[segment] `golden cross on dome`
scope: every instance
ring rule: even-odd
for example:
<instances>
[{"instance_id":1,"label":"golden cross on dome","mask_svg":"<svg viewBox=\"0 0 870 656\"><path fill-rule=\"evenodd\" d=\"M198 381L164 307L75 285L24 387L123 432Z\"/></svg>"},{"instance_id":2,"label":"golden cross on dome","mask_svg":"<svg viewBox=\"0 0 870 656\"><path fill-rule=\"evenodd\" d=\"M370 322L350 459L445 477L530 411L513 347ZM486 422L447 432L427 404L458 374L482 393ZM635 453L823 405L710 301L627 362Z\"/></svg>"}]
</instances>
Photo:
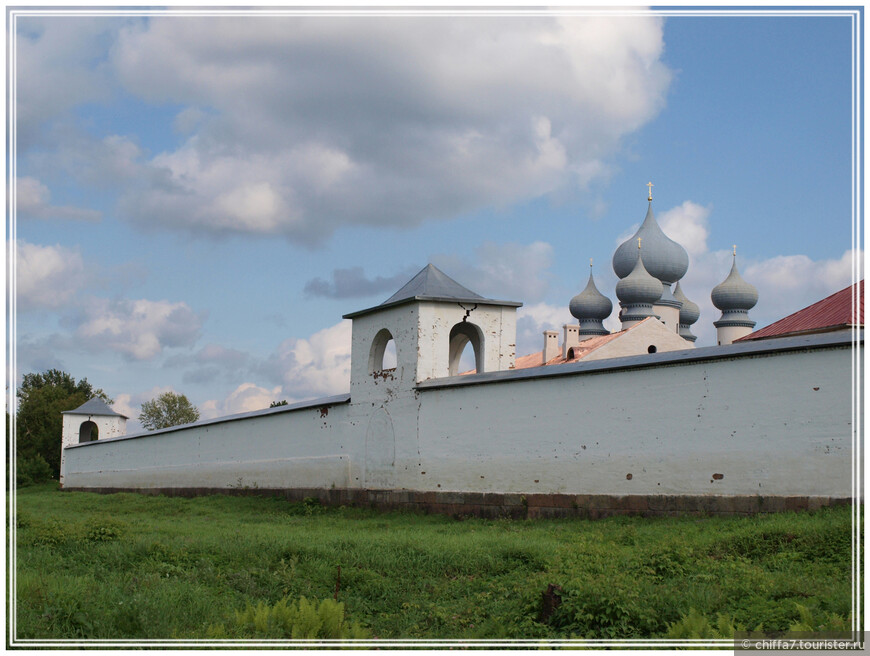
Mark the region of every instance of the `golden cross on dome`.
<instances>
[{"instance_id":1,"label":"golden cross on dome","mask_svg":"<svg viewBox=\"0 0 870 656\"><path fill-rule=\"evenodd\" d=\"M591 269L593 266L593 258L590 258L589 263Z\"/></svg>"},{"instance_id":2,"label":"golden cross on dome","mask_svg":"<svg viewBox=\"0 0 870 656\"><path fill-rule=\"evenodd\" d=\"M736 257L736 245L733 245L733 256Z\"/></svg>"},{"instance_id":3,"label":"golden cross on dome","mask_svg":"<svg viewBox=\"0 0 870 656\"><path fill-rule=\"evenodd\" d=\"M637 239L638 245L638 250L642 249L641 248L641 244L642 238L638 237Z\"/></svg>"},{"instance_id":4,"label":"golden cross on dome","mask_svg":"<svg viewBox=\"0 0 870 656\"><path fill-rule=\"evenodd\" d=\"M650 182L648 182L646 186L649 188L648 201L651 201L652 199L652 195L651 190L654 185Z\"/></svg>"}]
</instances>

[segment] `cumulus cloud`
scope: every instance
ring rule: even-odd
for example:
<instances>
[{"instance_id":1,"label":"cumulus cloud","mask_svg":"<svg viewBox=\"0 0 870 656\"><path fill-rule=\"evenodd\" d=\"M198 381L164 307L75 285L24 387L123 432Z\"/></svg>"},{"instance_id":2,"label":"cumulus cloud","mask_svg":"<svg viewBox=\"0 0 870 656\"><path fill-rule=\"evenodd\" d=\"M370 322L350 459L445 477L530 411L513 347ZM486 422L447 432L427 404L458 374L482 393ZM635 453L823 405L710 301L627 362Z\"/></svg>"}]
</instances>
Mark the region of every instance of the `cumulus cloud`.
<instances>
[{"instance_id":1,"label":"cumulus cloud","mask_svg":"<svg viewBox=\"0 0 870 656\"><path fill-rule=\"evenodd\" d=\"M331 282L319 277L311 279L306 282L304 289L306 295L339 299L365 297L383 293L392 294L397 290L419 271L420 267L411 266L390 277L377 276L371 279L366 276L362 267L355 267L333 270Z\"/></svg>"},{"instance_id":2,"label":"cumulus cloud","mask_svg":"<svg viewBox=\"0 0 870 656\"><path fill-rule=\"evenodd\" d=\"M204 383L220 378L228 380L237 380L251 370L254 359L252 355L245 352L210 342L193 354L178 354L166 359L163 367L170 368L185 368L182 379L186 383Z\"/></svg>"},{"instance_id":3,"label":"cumulus cloud","mask_svg":"<svg viewBox=\"0 0 870 656\"><path fill-rule=\"evenodd\" d=\"M24 150L35 142L41 125L63 114L80 103L108 98L111 89L110 78L105 67L105 51L112 32L117 31L119 20L81 16L67 17L39 17L29 16L16 19L18 28L15 77L17 94L15 111L17 123L18 148Z\"/></svg>"},{"instance_id":4,"label":"cumulus cloud","mask_svg":"<svg viewBox=\"0 0 870 656\"><path fill-rule=\"evenodd\" d=\"M281 385L284 393L283 398L290 400L302 400L315 397L346 393L350 384L351 320L344 320L337 324L319 331L306 339L290 338L281 343L276 352L260 365L260 374Z\"/></svg>"},{"instance_id":5,"label":"cumulus cloud","mask_svg":"<svg viewBox=\"0 0 870 656\"><path fill-rule=\"evenodd\" d=\"M69 206L53 206L50 202L51 195L49 188L35 178L29 177L17 178L16 185L16 208L18 218L81 220L82 221L100 221L101 213L97 211Z\"/></svg>"},{"instance_id":6,"label":"cumulus cloud","mask_svg":"<svg viewBox=\"0 0 870 656\"><path fill-rule=\"evenodd\" d=\"M42 246L17 240L16 296L18 309L23 311L37 309L55 309L66 306L70 303L87 280L84 263L81 254L76 250L57 245L51 246Z\"/></svg>"},{"instance_id":7,"label":"cumulus cloud","mask_svg":"<svg viewBox=\"0 0 870 656\"><path fill-rule=\"evenodd\" d=\"M712 206L705 207L686 199L681 205L661 213L657 218L658 223L666 235L683 246L691 257L705 254L708 250L707 241L709 234L709 217L712 211Z\"/></svg>"},{"instance_id":8,"label":"cumulus cloud","mask_svg":"<svg viewBox=\"0 0 870 656\"><path fill-rule=\"evenodd\" d=\"M399 18L383 21L349 17L152 19L123 26L110 52L109 66L128 91L150 102L182 104L174 128L190 136L179 148L160 153L144 163L143 185L126 188L121 210L138 221L216 233L282 234L299 241L316 243L344 224L408 226L489 205L501 205L588 183L604 175L623 138L658 115L672 76L662 62L662 19L651 16L627 17Z\"/></svg>"},{"instance_id":9,"label":"cumulus cloud","mask_svg":"<svg viewBox=\"0 0 870 656\"><path fill-rule=\"evenodd\" d=\"M549 269L552 263L553 247L547 242L535 242L528 244L485 242L474 250L474 258L471 262L458 256L440 255L433 256L433 262L457 281L468 281L467 287L484 296L505 300L516 300L533 303L541 300L549 289L550 281Z\"/></svg>"},{"instance_id":10,"label":"cumulus cloud","mask_svg":"<svg viewBox=\"0 0 870 656\"><path fill-rule=\"evenodd\" d=\"M543 346L543 331L548 330L556 330L560 332L560 343L561 341L562 325L575 322L568 309L567 304L560 306L552 305L545 303L537 303L519 308L517 312L517 356L527 355L542 350Z\"/></svg>"},{"instance_id":11,"label":"cumulus cloud","mask_svg":"<svg viewBox=\"0 0 870 656\"><path fill-rule=\"evenodd\" d=\"M132 360L149 360L162 353L165 348L192 346L199 337L203 319L203 315L195 313L185 302L153 301L145 299L133 300L114 300L91 298L76 319L75 337L80 344L91 350L109 350L117 352Z\"/></svg>"},{"instance_id":12,"label":"cumulus cloud","mask_svg":"<svg viewBox=\"0 0 870 656\"><path fill-rule=\"evenodd\" d=\"M27 158L30 167L46 176L62 176L94 188L113 190L119 186L132 189L147 186L159 188L163 183L160 172L144 165L141 160L143 152L134 140L126 136L113 135L97 138L64 124L55 127L48 131L56 146L53 150L43 149L37 152L28 153Z\"/></svg>"},{"instance_id":13,"label":"cumulus cloud","mask_svg":"<svg viewBox=\"0 0 870 656\"><path fill-rule=\"evenodd\" d=\"M272 402L281 400L281 385L270 389L260 387L253 383L244 382L235 389L223 400L208 400L201 405L201 419L208 419L228 415L254 411L269 408Z\"/></svg>"}]
</instances>

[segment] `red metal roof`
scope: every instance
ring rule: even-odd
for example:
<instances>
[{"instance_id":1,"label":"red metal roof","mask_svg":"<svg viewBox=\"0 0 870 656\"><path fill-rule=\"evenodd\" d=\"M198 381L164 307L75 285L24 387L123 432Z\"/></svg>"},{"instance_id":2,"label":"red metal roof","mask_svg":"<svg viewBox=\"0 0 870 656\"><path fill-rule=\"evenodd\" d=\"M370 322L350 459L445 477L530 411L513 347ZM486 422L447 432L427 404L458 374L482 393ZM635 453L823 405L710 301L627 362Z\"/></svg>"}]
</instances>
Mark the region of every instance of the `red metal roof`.
<instances>
[{"instance_id":1,"label":"red metal roof","mask_svg":"<svg viewBox=\"0 0 870 656\"><path fill-rule=\"evenodd\" d=\"M864 280L856 283L786 317L735 341L745 341L797 334L827 331L846 328L854 325L863 326L863 312Z\"/></svg>"}]
</instances>

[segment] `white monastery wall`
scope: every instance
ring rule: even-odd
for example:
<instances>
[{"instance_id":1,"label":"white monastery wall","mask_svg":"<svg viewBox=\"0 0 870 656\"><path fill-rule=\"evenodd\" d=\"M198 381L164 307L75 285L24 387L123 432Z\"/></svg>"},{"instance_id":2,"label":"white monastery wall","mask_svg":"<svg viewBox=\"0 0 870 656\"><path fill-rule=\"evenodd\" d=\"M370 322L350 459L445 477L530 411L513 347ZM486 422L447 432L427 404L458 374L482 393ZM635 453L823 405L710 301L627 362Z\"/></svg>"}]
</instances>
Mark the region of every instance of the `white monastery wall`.
<instances>
[{"instance_id":1,"label":"white monastery wall","mask_svg":"<svg viewBox=\"0 0 870 656\"><path fill-rule=\"evenodd\" d=\"M417 482L403 477L399 485L413 489L542 493L631 495L679 494L851 496L851 390L849 349L839 349L586 373L465 387L448 387L426 390L422 397L419 438L422 466Z\"/></svg>"},{"instance_id":2,"label":"white monastery wall","mask_svg":"<svg viewBox=\"0 0 870 656\"><path fill-rule=\"evenodd\" d=\"M352 373L351 402L346 395L191 426L67 447L65 488L326 488L564 494L658 495L798 495L847 497L851 495L852 409L851 350L848 343L833 347L783 351L756 344L727 347L731 357L718 347L524 370L425 380L414 385L419 338L439 338L418 334L397 338L397 369ZM355 318L352 367L368 366L370 340L385 323L383 314L367 328L366 317ZM388 311L400 315L416 309L401 305Z\"/></svg>"},{"instance_id":3,"label":"white monastery wall","mask_svg":"<svg viewBox=\"0 0 870 656\"><path fill-rule=\"evenodd\" d=\"M350 439L347 403L322 404L298 409L279 408L270 413L233 420L201 423L187 428L177 428L94 442L66 449L66 472L64 487L163 488L188 487L225 489L235 487L352 487L362 475L358 468L365 458L360 444Z\"/></svg>"}]
</instances>

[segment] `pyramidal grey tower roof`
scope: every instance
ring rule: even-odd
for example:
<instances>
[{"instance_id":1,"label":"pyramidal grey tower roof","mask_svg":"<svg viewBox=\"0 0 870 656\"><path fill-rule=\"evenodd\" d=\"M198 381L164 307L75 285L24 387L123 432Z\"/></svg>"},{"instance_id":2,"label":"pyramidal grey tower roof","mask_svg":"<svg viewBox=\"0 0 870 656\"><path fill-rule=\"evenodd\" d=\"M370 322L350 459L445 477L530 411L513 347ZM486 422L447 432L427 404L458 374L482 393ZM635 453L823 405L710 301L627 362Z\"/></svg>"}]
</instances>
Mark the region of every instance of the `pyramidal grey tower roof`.
<instances>
[{"instance_id":1,"label":"pyramidal grey tower roof","mask_svg":"<svg viewBox=\"0 0 870 656\"><path fill-rule=\"evenodd\" d=\"M344 315L343 318L352 318L390 307L413 301L430 301L474 303L486 305L498 305L514 307L522 307L522 302L507 301L488 299L466 288L448 276L432 264L428 264L407 283L393 295L381 304L367 309Z\"/></svg>"},{"instance_id":2,"label":"pyramidal grey tower roof","mask_svg":"<svg viewBox=\"0 0 870 656\"><path fill-rule=\"evenodd\" d=\"M75 414L97 416L119 416L128 419L125 415L116 412L98 397L94 397L76 409L62 412L61 414Z\"/></svg>"}]
</instances>

